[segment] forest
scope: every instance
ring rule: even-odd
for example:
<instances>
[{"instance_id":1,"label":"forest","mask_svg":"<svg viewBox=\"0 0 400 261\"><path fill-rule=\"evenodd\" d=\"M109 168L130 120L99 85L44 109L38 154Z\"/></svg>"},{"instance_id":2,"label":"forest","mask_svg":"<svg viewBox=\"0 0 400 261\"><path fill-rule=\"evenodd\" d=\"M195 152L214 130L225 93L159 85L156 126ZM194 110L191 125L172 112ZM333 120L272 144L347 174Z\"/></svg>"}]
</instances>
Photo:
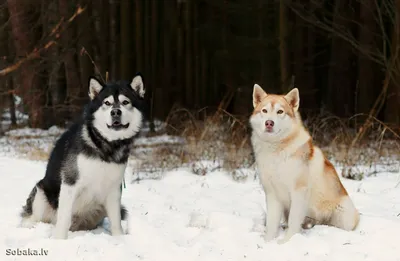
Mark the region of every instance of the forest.
<instances>
[{"instance_id":1,"label":"forest","mask_svg":"<svg viewBox=\"0 0 400 261\"><path fill-rule=\"evenodd\" d=\"M3 201L0 205L0 245L10 260L93 260L255 261L268 260L319 261L323 260L362 261L370 260L399 261L400 209L400 0L0 0L0 189ZM89 79L93 76L103 83L125 80L135 84L109 88ZM286 94L287 99L267 96L254 85L259 84L266 93ZM270 101L280 106L263 106Z\"/></svg>"},{"instance_id":2,"label":"forest","mask_svg":"<svg viewBox=\"0 0 400 261\"><path fill-rule=\"evenodd\" d=\"M305 118L317 115L332 115L341 119L353 119L351 127L366 126L377 119L397 133L400 122L400 1L396 0L223 0L78 0L2 0L0 6L0 111L8 110L13 126L17 123L16 109L29 115L29 126L35 128L47 128L54 125L63 126L80 114L83 104L87 101L88 77L93 74L103 81L130 79L138 72L143 75L149 107L148 119L165 120L174 108L184 108L201 118L199 111L210 113L222 107L228 114L247 117L252 109L251 96L254 83L261 85L269 93L284 93L294 86L300 89L301 111ZM16 103L16 97L20 97L23 103Z\"/></svg>"}]
</instances>

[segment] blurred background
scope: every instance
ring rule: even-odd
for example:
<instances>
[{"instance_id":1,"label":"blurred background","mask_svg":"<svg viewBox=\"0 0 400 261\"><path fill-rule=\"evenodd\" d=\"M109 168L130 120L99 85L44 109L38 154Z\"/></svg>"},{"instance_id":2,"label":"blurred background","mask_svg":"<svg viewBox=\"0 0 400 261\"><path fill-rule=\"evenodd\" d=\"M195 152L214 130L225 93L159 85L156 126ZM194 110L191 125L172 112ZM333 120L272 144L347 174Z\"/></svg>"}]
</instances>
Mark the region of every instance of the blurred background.
<instances>
[{"instance_id":1,"label":"blurred background","mask_svg":"<svg viewBox=\"0 0 400 261\"><path fill-rule=\"evenodd\" d=\"M381 173L399 173L400 167L400 0L142 0L0 0L0 157L28 159L45 163L57 139L74 120L81 115L83 106L88 100L88 77L94 75L103 82L125 79L130 81L138 72L143 76L148 107L143 128L134 142L128 164L131 182L147 179L160 179L170 171L184 168L197 175L204 176L216 171L224 171L237 181L258 179L250 138L249 117L252 112L252 90L256 82L267 92L282 94L297 86L300 91L300 113L316 144L323 150L325 157L333 163L341 177L358 180Z\"/></svg>"},{"instance_id":2,"label":"blurred background","mask_svg":"<svg viewBox=\"0 0 400 261\"><path fill-rule=\"evenodd\" d=\"M54 125L63 126L80 113L83 103L87 101L88 76L95 75L106 81L132 78L138 71L143 75L150 105L149 118L165 120L174 108L185 108L200 117L221 107L230 114L248 116L252 109L251 96L254 83L260 84L267 92L284 93L294 86L300 89L302 117L331 114L342 119L352 117L351 127L363 126L369 114L397 131L400 120L400 59L399 55L400 25L400 1L394 0L281 0L99 0L95 1L43 0L2 0L0 4L0 110L13 126L18 123L18 116L28 118L27 125L36 128L47 128Z\"/></svg>"}]
</instances>

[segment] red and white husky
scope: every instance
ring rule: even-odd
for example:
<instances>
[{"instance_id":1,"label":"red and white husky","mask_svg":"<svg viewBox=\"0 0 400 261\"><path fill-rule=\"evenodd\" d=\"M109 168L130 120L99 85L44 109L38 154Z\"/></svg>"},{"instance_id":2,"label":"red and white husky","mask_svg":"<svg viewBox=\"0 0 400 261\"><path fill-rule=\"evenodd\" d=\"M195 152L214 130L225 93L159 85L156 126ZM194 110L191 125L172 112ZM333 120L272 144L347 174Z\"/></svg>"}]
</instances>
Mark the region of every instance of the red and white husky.
<instances>
[{"instance_id":1,"label":"red and white husky","mask_svg":"<svg viewBox=\"0 0 400 261\"><path fill-rule=\"evenodd\" d=\"M285 236L277 243L285 243L295 234L300 232L302 227L309 225L322 224L334 226L346 230L354 230L359 222L359 213L353 204L346 190L343 186L333 166L324 156L320 148L313 145L311 136L303 125L299 112L299 90L295 88L285 95L267 94L259 85L255 84L253 92L253 102L254 110L250 118L250 123L252 130L251 140L254 152L259 175L266 197L267 212L266 231L265 240L270 241L278 236L281 218L284 218L288 226Z\"/></svg>"}]
</instances>

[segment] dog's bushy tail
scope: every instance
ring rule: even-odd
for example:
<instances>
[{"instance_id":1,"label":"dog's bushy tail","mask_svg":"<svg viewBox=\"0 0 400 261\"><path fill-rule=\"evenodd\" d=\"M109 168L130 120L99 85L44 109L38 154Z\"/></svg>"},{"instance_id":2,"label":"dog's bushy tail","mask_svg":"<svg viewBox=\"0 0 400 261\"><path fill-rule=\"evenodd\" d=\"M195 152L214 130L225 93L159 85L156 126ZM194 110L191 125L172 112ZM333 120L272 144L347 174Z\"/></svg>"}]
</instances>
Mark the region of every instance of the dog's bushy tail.
<instances>
[{"instance_id":1,"label":"dog's bushy tail","mask_svg":"<svg viewBox=\"0 0 400 261\"><path fill-rule=\"evenodd\" d=\"M126 209L122 204L121 206L121 210L120 208L121 214L121 220L126 220L128 216L128 211Z\"/></svg>"},{"instance_id":2,"label":"dog's bushy tail","mask_svg":"<svg viewBox=\"0 0 400 261\"><path fill-rule=\"evenodd\" d=\"M22 212L21 210L20 215L22 218L26 218L32 215L33 211L33 202L37 193L37 185L35 185L33 189L31 191L27 199L26 198L26 203L22 208Z\"/></svg>"}]
</instances>

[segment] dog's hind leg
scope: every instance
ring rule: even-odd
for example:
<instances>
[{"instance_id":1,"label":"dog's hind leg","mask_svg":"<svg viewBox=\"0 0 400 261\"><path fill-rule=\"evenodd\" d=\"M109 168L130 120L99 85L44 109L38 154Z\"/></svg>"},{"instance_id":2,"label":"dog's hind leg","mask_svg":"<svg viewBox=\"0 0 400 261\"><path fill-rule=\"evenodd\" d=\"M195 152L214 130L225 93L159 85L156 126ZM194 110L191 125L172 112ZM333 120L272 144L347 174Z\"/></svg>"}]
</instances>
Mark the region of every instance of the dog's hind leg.
<instances>
[{"instance_id":1,"label":"dog's hind leg","mask_svg":"<svg viewBox=\"0 0 400 261\"><path fill-rule=\"evenodd\" d=\"M283 230L287 229L288 225L289 209L285 208L283 214L283 216L282 220L283 218L281 225L282 229L285 229Z\"/></svg>"},{"instance_id":2,"label":"dog's hind leg","mask_svg":"<svg viewBox=\"0 0 400 261\"><path fill-rule=\"evenodd\" d=\"M83 212L73 215L70 229L71 231L88 230L92 230L96 228L101 224L103 220L106 215L106 211L102 205L95 205L90 207L90 208Z\"/></svg>"},{"instance_id":3,"label":"dog's hind leg","mask_svg":"<svg viewBox=\"0 0 400 261\"><path fill-rule=\"evenodd\" d=\"M30 228L34 226L37 222L41 222L50 223L54 222L56 212L50 205L43 190L37 185L35 185L28 197L21 213L22 220L20 226L23 227Z\"/></svg>"},{"instance_id":4,"label":"dog's hind leg","mask_svg":"<svg viewBox=\"0 0 400 261\"><path fill-rule=\"evenodd\" d=\"M357 227L358 223L359 223L360 215L356 208L354 206L349 196L343 196L339 204L333 212L331 218L329 222L329 224L334 226L348 231L353 230Z\"/></svg>"},{"instance_id":5,"label":"dog's hind leg","mask_svg":"<svg viewBox=\"0 0 400 261\"><path fill-rule=\"evenodd\" d=\"M30 228L34 226L36 222L35 221L33 214L33 203L35 199L37 193L37 189L36 184L35 186L30 193L26 201L26 203L23 207L22 211L20 215L22 219L21 222L20 226L23 227Z\"/></svg>"}]
</instances>

